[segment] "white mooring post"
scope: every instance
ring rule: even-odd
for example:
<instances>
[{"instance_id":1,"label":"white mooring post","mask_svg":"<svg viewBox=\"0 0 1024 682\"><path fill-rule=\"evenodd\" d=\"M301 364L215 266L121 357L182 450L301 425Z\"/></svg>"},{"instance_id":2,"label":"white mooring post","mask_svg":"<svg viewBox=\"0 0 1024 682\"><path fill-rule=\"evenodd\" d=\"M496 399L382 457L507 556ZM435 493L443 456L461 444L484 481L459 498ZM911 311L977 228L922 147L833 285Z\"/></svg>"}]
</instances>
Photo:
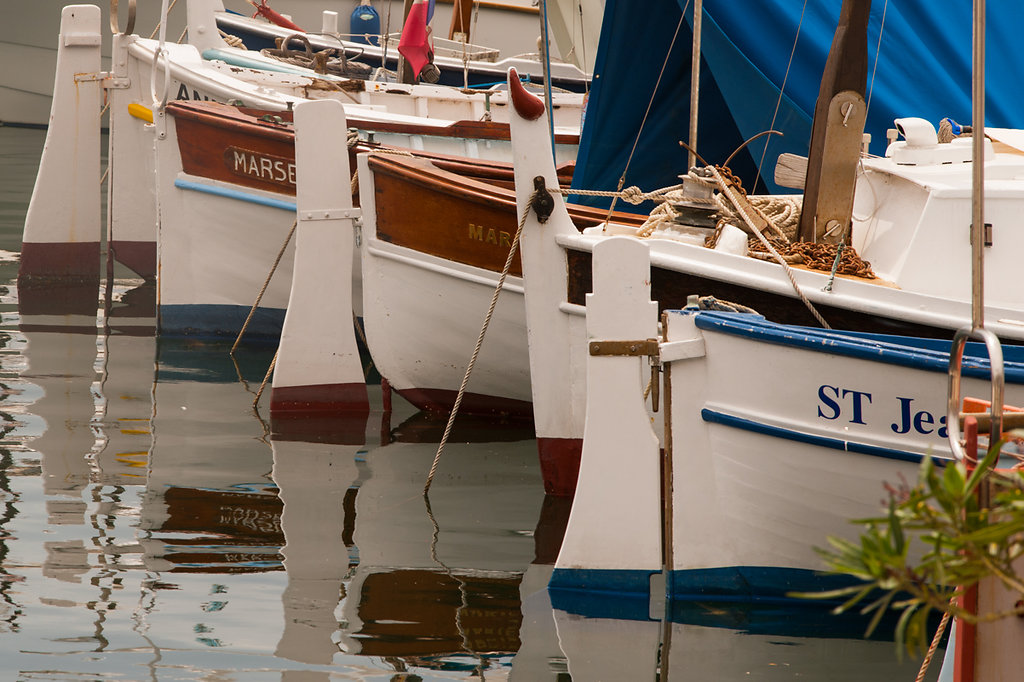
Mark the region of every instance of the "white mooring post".
<instances>
[{"instance_id":1,"label":"white mooring post","mask_svg":"<svg viewBox=\"0 0 1024 682\"><path fill-rule=\"evenodd\" d=\"M69 5L62 10L52 108L42 156L25 223L18 284L55 281L74 283L98 282L100 271L101 209L100 166L101 160L101 117L102 95L100 9L92 5Z\"/></svg>"},{"instance_id":2,"label":"white mooring post","mask_svg":"<svg viewBox=\"0 0 1024 682\"><path fill-rule=\"evenodd\" d=\"M588 337L586 421L580 470L573 506L552 582L556 583L561 569L584 568L622 571L641 579L643 574L655 575L662 571L659 439L654 432L643 394L650 377L649 357L623 350L633 344L658 337L658 307L651 299L648 245L632 238L614 237L595 245L593 256L593 293L587 294L587 323Z\"/></svg>"},{"instance_id":3,"label":"white mooring post","mask_svg":"<svg viewBox=\"0 0 1024 682\"><path fill-rule=\"evenodd\" d=\"M368 395L355 337L352 298L352 275L354 248L353 218L359 213L352 205L349 157L346 140L347 127L343 104L335 100L301 102L295 106L295 119L297 231L293 280L273 379L271 415L319 415L369 411Z\"/></svg>"}]
</instances>

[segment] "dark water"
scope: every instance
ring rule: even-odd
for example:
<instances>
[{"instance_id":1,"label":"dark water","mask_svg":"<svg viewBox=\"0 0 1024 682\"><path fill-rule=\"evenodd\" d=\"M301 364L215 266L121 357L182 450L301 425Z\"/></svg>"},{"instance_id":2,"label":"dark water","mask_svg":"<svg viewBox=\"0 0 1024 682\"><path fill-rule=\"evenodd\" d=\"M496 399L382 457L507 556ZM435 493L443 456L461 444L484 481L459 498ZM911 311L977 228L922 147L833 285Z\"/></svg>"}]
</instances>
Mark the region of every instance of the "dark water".
<instances>
[{"instance_id":1,"label":"dark water","mask_svg":"<svg viewBox=\"0 0 1024 682\"><path fill-rule=\"evenodd\" d=\"M892 642L862 640L859 625L831 619L819 610L783 611L698 603L678 607L667 630L658 618L636 621L584 617L553 609L544 587L568 512L565 504L543 496L534 440L528 430L490 423L460 422L444 454L431 494L431 518L420 494L444 425L416 413L396 398L393 411L385 415L378 386L370 417L334 430L365 435L318 443L272 438L265 422L267 396L255 411L253 401L272 357L272 349L242 349L233 360L226 346L158 340L153 337L154 291L129 278L114 281L107 304L103 287L96 293L97 314L61 314L57 295L52 307L21 304L15 283L21 231L44 133L0 127L0 664L1 680L273 680L277 681L505 679L528 680L914 680L917 663L898 663Z\"/></svg>"}]
</instances>

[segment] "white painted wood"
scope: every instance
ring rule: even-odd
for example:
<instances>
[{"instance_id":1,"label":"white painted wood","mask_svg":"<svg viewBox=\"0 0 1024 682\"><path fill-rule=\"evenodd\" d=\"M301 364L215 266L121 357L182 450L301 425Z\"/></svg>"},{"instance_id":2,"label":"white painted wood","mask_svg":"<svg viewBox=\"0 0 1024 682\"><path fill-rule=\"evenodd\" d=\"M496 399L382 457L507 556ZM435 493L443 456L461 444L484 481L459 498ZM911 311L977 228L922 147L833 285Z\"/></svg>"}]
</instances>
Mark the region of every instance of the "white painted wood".
<instances>
[{"instance_id":1,"label":"white painted wood","mask_svg":"<svg viewBox=\"0 0 1024 682\"><path fill-rule=\"evenodd\" d=\"M149 68L143 68L139 60L130 60L128 52L133 37L119 34L112 38L111 74L116 81L123 84L132 83L135 87L116 87L107 90L109 135L108 139L107 222L108 236L115 241L149 242L154 240L158 218L156 197L157 185L155 153L156 126L129 114L129 104L142 104L151 110L155 109L154 103L141 93L141 83L149 83ZM155 273L140 273L150 277Z\"/></svg>"},{"instance_id":2,"label":"white painted wood","mask_svg":"<svg viewBox=\"0 0 1024 682\"><path fill-rule=\"evenodd\" d=\"M346 128L344 107L338 102L326 100L318 102L301 102L295 107L297 209L298 219L293 276L273 381L273 388L335 384L362 384L365 380L356 342L353 321L352 270L354 239L348 150L344 136L335 133Z\"/></svg>"},{"instance_id":3,"label":"white painted wood","mask_svg":"<svg viewBox=\"0 0 1024 682\"><path fill-rule=\"evenodd\" d=\"M550 191L554 204L552 215L542 224L528 204L535 187L535 178L543 178L546 188L554 190L559 187L549 141L547 114L531 121L521 116L512 116L511 129L517 200L517 215L521 223L525 219L521 240L521 250L524 278L526 282L525 300L535 425L538 438L581 438L583 432L585 401L585 348L571 341L585 338L585 320L564 314L559 307L566 299L567 260L565 252L556 241L559 237L576 235L577 231L566 210L562 196L557 191Z\"/></svg>"},{"instance_id":4,"label":"white painted wood","mask_svg":"<svg viewBox=\"0 0 1024 682\"><path fill-rule=\"evenodd\" d=\"M876 514L886 496L883 484L915 479L917 463L884 456L886 451L950 457L943 428L947 383L945 371L929 371L762 342L740 336L696 329L691 316L669 315L668 340L704 337L706 356L672 363L673 442L687 444L674 452L676 524L674 538L677 570L748 565L822 570L823 566L813 547L823 547L829 534L855 539L858 528L848 521ZM802 435L801 439L786 439L703 419L703 409L748 420L763 426ZM990 391L986 381L971 378L963 394L983 397ZM1007 384L1007 404L1024 399L1024 385ZM810 436L848 444L845 449L826 448L805 441ZM868 456L851 446L879 447L881 456Z\"/></svg>"},{"instance_id":5,"label":"white painted wood","mask_svg":"<svg viewBox=\"0 0 1024 682\"><path fill-rule=\"evenodd\" d=\"M361 255L364 322L368 346L378 368L395 389L441 389L456 392L463 379L500 274L472 267L386 243L376 237L376 189L364 154L357 162L363 215ZM520 401L530 401L530 381L521 277L507 277L490 323L479 356L466 388L467 392Z\"/></svg>"},{"instance_id":6,"label":"white painted wood","mask_svg":"<svg viewBox=\"0 0 1024 682\"><path fill-rule=\"evenodd\" d=\"M583 448L577 488L556 568L623 569L659 571L662 563L659 442L646 409L644 391L650 374L648 357L596 356L588 357L586 415ZM613 238L602 243L594 252L594 293L587 295L587 331L590 342L625 341L653 338L657 335L657 304L650 300L649 261L646 244L626 238Z\"/></svg>"},{"instance_id":7,"label":"white painted wood","mask_svg":"<svg viewBox=\"0 0 1024 682\"><path fill-rule=\"evenodd\" d=\"M27 243L99 243L101 237L100 144L101 83L98 76L100 69L100 11L93 5L69 5L62 10L59 47L50 120L36 181L27 211L23 240Z\"/></svg>"}]
</instances>

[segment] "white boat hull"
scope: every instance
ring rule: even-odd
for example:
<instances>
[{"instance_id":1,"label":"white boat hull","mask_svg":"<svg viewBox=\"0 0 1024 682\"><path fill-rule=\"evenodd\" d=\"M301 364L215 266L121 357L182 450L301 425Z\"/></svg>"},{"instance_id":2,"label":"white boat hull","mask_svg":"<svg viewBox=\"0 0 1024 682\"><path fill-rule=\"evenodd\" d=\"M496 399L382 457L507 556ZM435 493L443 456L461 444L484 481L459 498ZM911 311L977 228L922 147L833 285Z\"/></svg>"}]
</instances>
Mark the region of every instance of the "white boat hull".
<instances>
[{"instance_id":1,"label":"white boat hull","mask_svg":"<svg viewBox=\"0 0 1024 682\"><path fill-rule=\"evenodd\" d=\"M666 373L666 434L660 443L644 410L647 358L592 355L588 363L587 415L580 478L565 539L550 585L554 589L649 593L651 577L662 573L663 542L667 556L668 594L675 599L718 598L786 601L794 592L836 587L849 579L828 574L814 547L825 547L828 536L855 538L858 530L851 520L878 515L888 497L887 488L916 480L917 465L927 456L941 464L951 461L946 421L949 352L945 342L829 331L775 324L750 314L673 311L666 314L667 329L657 351ZM598 259L610 259L621 271L593 293L587 307L591 348L636 338L635 319L649 314L649 292L638 286L631 305L621 297L609 304L610 292L629 289L628 282L644 281L646 248L627 238L606 241L595 252L595 277L611 273ZM984 400L992 396L985 351L968 346L960 395ZM1006 348L1006 405L1021 405L1024 400L1024 366L1019 348ZM611 481L601 476L620 463L625 449L631 450L630 474ZM672 522L663 528L659 490L663 477L672 495L664 503ZM623 507L634 510L627 518L618 511Z\"/></svg>"}]
</instances>

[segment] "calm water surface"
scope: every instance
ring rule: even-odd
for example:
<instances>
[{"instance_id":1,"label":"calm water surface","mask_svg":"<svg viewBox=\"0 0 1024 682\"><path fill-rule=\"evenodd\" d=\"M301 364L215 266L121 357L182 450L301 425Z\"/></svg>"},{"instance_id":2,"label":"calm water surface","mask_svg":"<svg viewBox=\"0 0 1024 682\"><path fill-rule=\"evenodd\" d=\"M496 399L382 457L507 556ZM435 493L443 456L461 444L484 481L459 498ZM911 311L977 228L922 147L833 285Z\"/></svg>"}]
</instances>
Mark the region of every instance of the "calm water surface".
<instances>
[{"instance_id":1,"label":"calm water surface","mask_svg":"<svg viewBox=\"0 0 1024 682\"><path fill-rule=\"evenodd\" d=\"M431 491L432 519L420 494L443 427L395 399L394 411L384 414L378 386L369 419L334 424L316 436L270 434L265 395L257 412L252 405L274 350L243 348L232 361L227 346L156 340L153 333L154 290L128 278L114 281L108 305L97 291L97 314L65 314L58 294L19 299L16 283L20 237L44 133L0 128L0 680L272 680L276 681L505 679L526 680L914 680L917 663L898 663L892 642L862 640L860 627L814 610L785 611L706 604L680 605L666 630L661 621L585 617L554 608L544 587L568 513L565 503L544 498L531 430L492 423L460 422L445 452ZM576 612L609 615L615 605L597 597Z\"/></svg>"}]
</instances>

